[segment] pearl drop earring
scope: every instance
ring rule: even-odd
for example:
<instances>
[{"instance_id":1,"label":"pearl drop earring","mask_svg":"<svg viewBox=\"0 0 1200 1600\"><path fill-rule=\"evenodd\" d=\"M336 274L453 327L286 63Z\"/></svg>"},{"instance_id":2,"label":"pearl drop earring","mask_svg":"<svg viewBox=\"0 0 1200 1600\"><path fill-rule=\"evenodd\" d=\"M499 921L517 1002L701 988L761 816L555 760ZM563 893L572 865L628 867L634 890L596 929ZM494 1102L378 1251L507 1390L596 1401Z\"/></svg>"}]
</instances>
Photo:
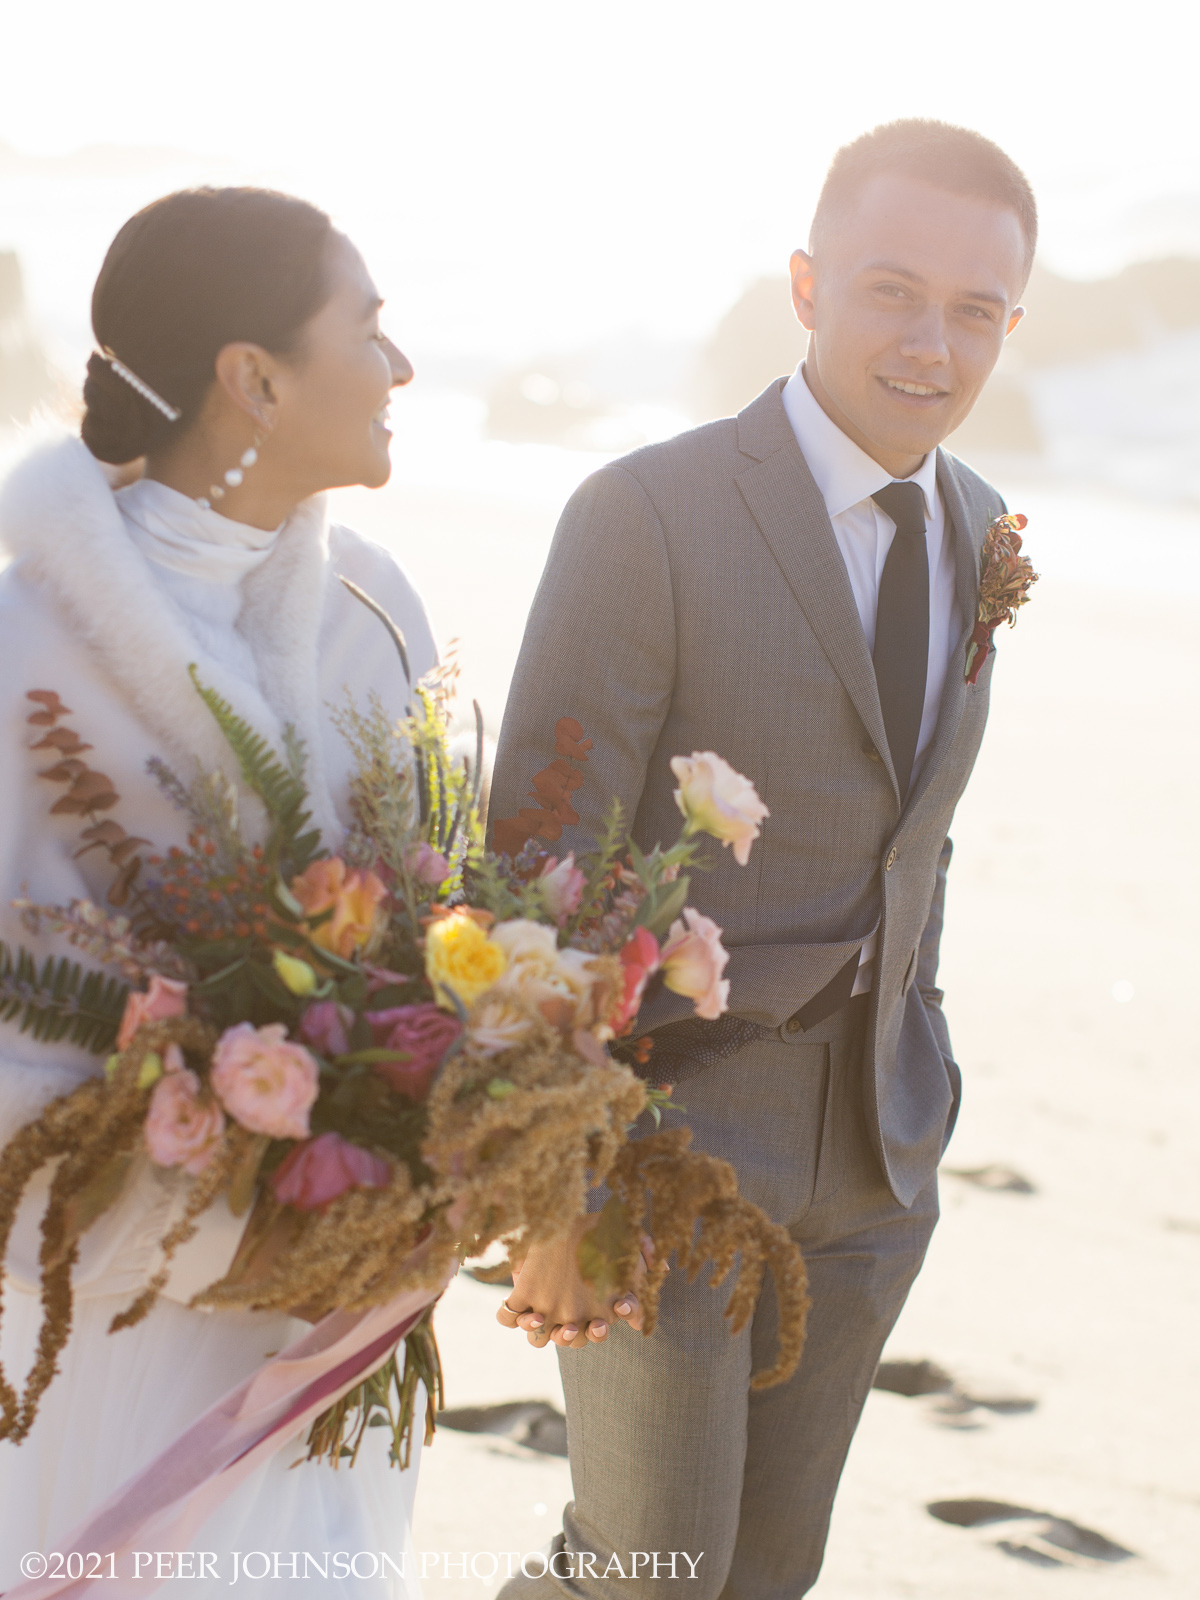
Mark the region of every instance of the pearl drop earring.
<instances>
[{"instance_id":1,"label":"pearl drop earring","mask_svg":"<svg viewBox=\"0 0 1200 1600\"><path fill-rule=\"evenodd\" d=\"M223 484L210 485L207 495L196 497L196 502L203 510L212 509L213 502L221 500L229 489L235 489L243 483L245 471L253 467L259 459L258 452L264 442L263 436L256 428L255 433L255 443L243 453L238 466L228 469L223 475Z\"/></svg>"}]
</instances>

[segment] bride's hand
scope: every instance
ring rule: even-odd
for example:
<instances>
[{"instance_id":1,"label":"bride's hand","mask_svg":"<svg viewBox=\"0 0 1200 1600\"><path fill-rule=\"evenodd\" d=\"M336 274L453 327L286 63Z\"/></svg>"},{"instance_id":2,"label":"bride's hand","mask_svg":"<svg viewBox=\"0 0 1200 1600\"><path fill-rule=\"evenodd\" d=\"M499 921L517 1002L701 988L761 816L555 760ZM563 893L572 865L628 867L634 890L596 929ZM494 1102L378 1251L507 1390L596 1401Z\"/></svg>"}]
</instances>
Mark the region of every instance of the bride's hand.
<instances>
[{"instance_id":1,"label":"bride's hand","mask_svg":"<svg viewBox=\"0 0 1200 1600\"><path fill-rule=\"evenodd\" d=\"M580 1349L591 1343L603 1342L616 1318L638 1331L642 1325L641 1309L635 1291L645 1277L645 1260L639 1261L633 1282L626 1291L603 1299L579 1271L578 1243L597 1220L596 1215L580 1217L570 1232L561 1238L531 1246L523 1258L514 1263L514 1284L497 1313L497 1320L508 1329L520 1328L534 1346L543 1347L549 1343Z\"/></svg>"}]
</instances>

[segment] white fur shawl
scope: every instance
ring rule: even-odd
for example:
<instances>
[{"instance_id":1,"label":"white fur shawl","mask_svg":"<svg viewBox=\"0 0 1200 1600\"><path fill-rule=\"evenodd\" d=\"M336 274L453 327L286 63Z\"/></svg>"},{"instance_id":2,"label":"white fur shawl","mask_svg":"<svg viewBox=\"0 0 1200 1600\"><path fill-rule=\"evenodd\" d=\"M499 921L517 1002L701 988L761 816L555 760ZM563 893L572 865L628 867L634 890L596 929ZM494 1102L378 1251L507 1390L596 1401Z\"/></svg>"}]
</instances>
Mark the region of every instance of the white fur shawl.
<instances>
[{"instance_id":1,"label":"white fur shawl","mask_svg":"<svg viewBox=\"0 0 1200 1600\"><path fill-rule=\"evenodd\" d=\"M24 565L25 575L52 591L82 637L142 720L175 757L194 757L204 766L237 775L231 752L192 684L187 667L195 662L200 676L279 749L283 726L290 722L307 745L309 785L315 820L328 836L339 831L322 758L315 645L327 581L329 549L323 496L306 502L293 514L270 557L247 578L240 627L253 641L263 694L200 651L179 608L154 580L149 564L129 539L105 472L80 439L70 436L37 450L13 470L0 493L0 540Z\"/></svg>"}]
</instances>

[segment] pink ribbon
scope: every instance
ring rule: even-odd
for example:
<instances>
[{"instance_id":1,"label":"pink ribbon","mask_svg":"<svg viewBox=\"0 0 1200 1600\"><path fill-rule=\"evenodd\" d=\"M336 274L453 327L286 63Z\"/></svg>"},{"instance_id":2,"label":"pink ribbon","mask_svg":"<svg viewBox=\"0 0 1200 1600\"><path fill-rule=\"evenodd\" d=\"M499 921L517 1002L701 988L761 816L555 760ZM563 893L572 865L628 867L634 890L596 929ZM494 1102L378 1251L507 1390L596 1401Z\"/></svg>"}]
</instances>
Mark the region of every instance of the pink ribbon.
<instances>
[{"instance_id":1,"label":"pink ribbon","mask_svg":"<svg viewBox=\"0 0 1200 1600\"><path fill-rule=\"evenodd\" d=\"M90 1595L107 1600L139 1600L159 1586L149 1574L133 1579L133 1550L185 1549L206 1519L249 1475L288 1440L301 1434L323 1411L380 1367L442 1289L404 1291L386 1305L355 1313L336 1310L203 1413L187 1430L122 1486L58 1546L62 1553L103 1551L105 1564L91 1577L47 1576L28 1580L7 1591L3 1600L42 1600ZM115 1552L116 1578L111 1577L108 1552Z\"/></svg>"}]
</instances>

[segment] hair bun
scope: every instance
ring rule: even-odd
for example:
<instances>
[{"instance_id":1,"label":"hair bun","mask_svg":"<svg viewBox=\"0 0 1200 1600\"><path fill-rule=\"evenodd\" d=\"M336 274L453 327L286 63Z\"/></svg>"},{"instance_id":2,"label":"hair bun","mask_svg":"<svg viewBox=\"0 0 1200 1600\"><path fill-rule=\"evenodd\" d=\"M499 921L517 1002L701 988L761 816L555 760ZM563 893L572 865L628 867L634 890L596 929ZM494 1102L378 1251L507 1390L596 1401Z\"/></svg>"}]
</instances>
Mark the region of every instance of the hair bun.
<instances>
[{"instance_id":1,"label":"hair bun","mask_svg":"<svg viewBox=\"0 0 1200 1600\"><path fill-rule=\"evenodd\" d=\"M145 455L152 439L160 430L157 425L167 420L114 372L107 359L98 353L93 353L88 360L83 395L86 409L81 428L82 438L95 457L107 463L124 464Z\"/></svg>"}]
</instances>

